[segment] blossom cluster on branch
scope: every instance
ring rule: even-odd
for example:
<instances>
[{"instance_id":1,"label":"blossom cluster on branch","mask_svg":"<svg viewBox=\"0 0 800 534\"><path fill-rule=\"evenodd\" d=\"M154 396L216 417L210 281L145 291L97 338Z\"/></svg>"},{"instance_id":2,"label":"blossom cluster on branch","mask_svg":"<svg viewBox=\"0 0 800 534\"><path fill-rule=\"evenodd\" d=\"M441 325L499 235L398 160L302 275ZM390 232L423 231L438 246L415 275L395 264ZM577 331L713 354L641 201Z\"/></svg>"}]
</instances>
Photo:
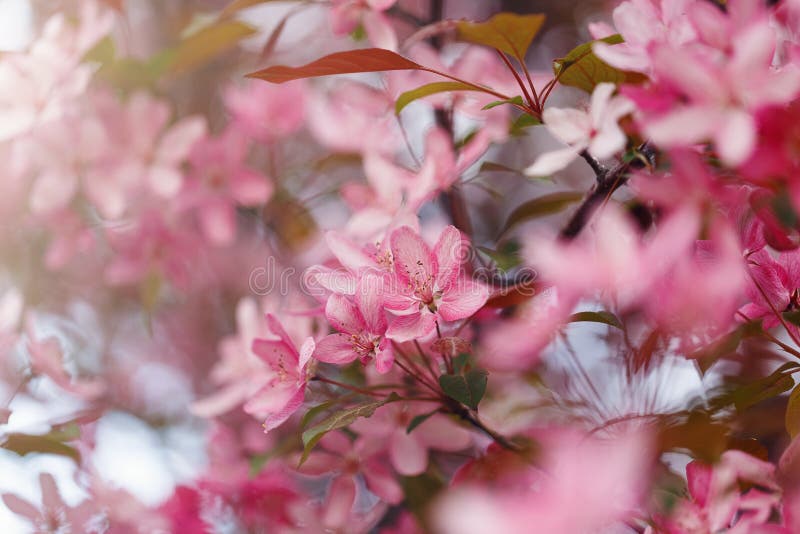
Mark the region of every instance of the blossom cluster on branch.
<instances>
[{"instance_id":1,"label":"blossom cluster on branch","mask_svg":"<svg viewBox=\"0 0 800 534\"><path fill-rule=\"evenodd\" d=\"M0 251L0 399L0 471L20 464L35 486L0 485L0 519L22 532L210 534L220 532L435 534L627 532L677 534L800 532L800 333L800 0L626 0L586 21L591 41L567 47L543 69L540 55L565 44L547 14L494 13L444 0L250 0L164 3L75 0L58 7L25 49L0 54ZM154 477L135 472L147 464L131 437L139 432L159 455Z\"/></svg>"}]
</instances>

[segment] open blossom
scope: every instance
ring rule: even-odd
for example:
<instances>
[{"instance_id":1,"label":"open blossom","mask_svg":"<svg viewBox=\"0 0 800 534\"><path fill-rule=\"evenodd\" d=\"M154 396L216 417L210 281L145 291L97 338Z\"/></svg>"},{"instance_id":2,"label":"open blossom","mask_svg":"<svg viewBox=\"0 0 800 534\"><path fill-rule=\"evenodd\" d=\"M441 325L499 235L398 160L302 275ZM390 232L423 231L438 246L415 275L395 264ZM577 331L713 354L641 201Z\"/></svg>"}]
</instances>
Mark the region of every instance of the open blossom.
<instances>
[{"instance_id":1,"label":"open blossom","mask_svg":"<svg viewBox=\"0 0 800 534\"><path fill-rule=\"evenodd\" d=\"M107 231L107 238L115 254L107 266L104 274L107 283L111 285L124 285L137 284L147 279L148 276L163 276L177 287L185 288L189 286L190 278L189 261L197 251L196 243L199 236L173 227L170 221L164 219L163 214L152 209L140 214L139 219L130 227L112 228Z\"/></svg>"},{"instance_id":2,"label":"open blossom","mask_svg":"<svg viewBox=\"0 0 800 534\"><path fill-rule=\"evenodd\" d=\"M778 258L774 258L765 247L747 256L748 271L750 276L747 287L747 295L750 302L740 309L741 313L751 319L763 319L763 323L766 328L771 328L781 324L778 315L786 311L800 308L800 250L779 253Z\"/></svg>"},{"instance_id":3,"label":"open blossom","mask_svg":"<svg viewBox=\"0 0 800 534\"><path fill-rule=\"evenodd\" d=\"M379 409L369 420L363 419L353 424L352 428L361 434L364 439L387 445L391 464L398 473L404 476L418 476L426 471L429 461L429 452L434 451L454 452L466 449L471 444L472 439L468 431L443 415L435 414L409 433L407 429L414 417L431 411L435 406L424 403L390 403Z\"/></svg>"},{"instance_id":4,"label":"open blossom","mask_svg":"<svg viewBox=\"0 0 800 534\"><path fill-rule=\"evenodd\" d=\"M330 296L326 305L325 314L328 321L339 333L329 335L319 341L314 354L319 361L337 364L344 364L359 359L363 365L374 359L378 372L385 373L391 369L394 359L394 355L391 343L385 336L388 324L385 316L381 292L384 281L380 275L368 272L361 277L353 302L347 296L336 294Z\"/></svg>"},{"instance_id":5,"label":"open blossom","mask_svg":"<svg viewBox=\"0 0 800 534\"><path fill-rule=\"evenodd\" d=\"M28 132L37 125L44 125L60 118L71 109L87 87L92 74L92 67L81 63L82 56L104 35L110 31L113 21L108 10L100 8L97 1L85 0L81 4L80 25L72 26L63 12L56 14L46 22L41 37L34 42L27 53L6 53L0 60L0 141L5 141Z\"/></svg>"},{"instance_id":6,"label":"open blossom","mask_svg":"<svg viewBox=\"0 0 800 534\"><path fill-rule=\"evenodd\" d=\"M627 138L617 122L624 116L632 112L634 108L633 103L627 98L613 95L616 89L615 84L599 83L592 93L589 110L585 111L576 109L547 107L543 113L543 120L549 132L562 142L567 143L568 147L543 154L524 171L531 176L539 176L548 175L564 168L584 150L598 159L606 159L625 148Z\"/></svg>"},{"instance_id":7,"label":"open blossom","mask_svg":"<svg viewBox=\"0 0 800 534\"><path fill-rule=\"evenodd\" d=\"M464 244L460 231L452 226L445 227L432 251L419 234L405 226L393 231L390 238L394 267L395 280L385 297L385 307L395 314L387 331L387 336L398 341L406 341L416 338L423 338L432 333L439 321L453 321L469 317L481 308L487 301L490 292L486 286L465 276L462 271Z\"/></svg>"},{"instance_id":8,"label":"open blossom","mask_svg":"<svg viewBox=\"0 0 800 534\"><path fill-rule=\"evenodd\" d=\"M41 473L39 477L42 501L41 508L11 493L2 493L2 501L11 511L32 523L36 533L63 532L86 532L91 522L100 512L90 500L85 500L75 507L68 506L63 500L53 477L50 473Z\"/></svg>"},{"instance_id":9,"label":"open blossom","mask_svg":"<svg viewBox=\"0 0 800 534\"><path fill-rule=\"evenodd\" d=\"M263 319L263 315L259 312L257 303L251 298L241 299L236 308L237 333L221 340L219 346L220 360L211 371L211 379L221 388L212 394L193 403L191 409L194 414L204 417L218 416L243 403L264 386L270 382L274 375L273 370L252 352L253 340L268 336L269 332Z\"/></svg>"},{"instance_id":10,"label":"open blossom","mask_svg":"<svg viewBox=\"0 0 800 534\"><path fill-rule=\"evenodd\" d=\"M264 417L264 431L272 430L287 420L303 403L308 378L310 358L315 348L314 340L310 337L305 340L299 351L277 318L271 314L267 314L267 324L272 333L277 336L277 340L260 338L253 341L252 351L271 368L275 375L270 381L259 390L254 395L245 405L246 412Z\"/></svg>"},{"instance_id":11,"label":"open blossom","mask_svg":"<svg viewBox=\"0 0 800 534\"><path fill-rule=\"evenodd\" d=\"M464 483L446 494L436 505L435 520L438 530L444 534L476 534L488 532L501 532L509 534L525 534L531 532L531 524L542 533L576 533L601 532L616 522L632 517L642 498L650 460L648 439L640 435L630 435L608 440L550 428L546 435L541 436L543 443L543 470L530 468L522 474L517 470L510 474L511 483L492 488Z\"/></svg>"},{"instance_id":12,"label":"open blossom","mask_svg":"<svg viewBox=\"0 0 800 534\"><path fill-rule=\"evenodd\" d=\"M274 143L300 130L303 126L306 115L306 104L307 96L304 84L300 81L279 85L272 85L260 83L250 83L242 87L232 86L225 91L224 98L226 106L233 117L231 128L237 129L253 139L265 143Z\"/></svg>"},{"instance_id":13,"label":"open blossom","mask_svg":"<svg viewBox=\"0 0 800 534\"><path fill-rule=\"evenodd\" d=\"M322 521L329 528L342 528L350 518L359 493L358 479L363 478L366 488L387 503L396 504L402 501L403 492L395 474L387 465L385 443L359 438L352 442L343 432L331 432L322 437L318 446L309 456L299 469L301 473L312 476L333 475L328 495L322 506Z\"/></svg>"},{"instance_id":14,"label":"open blossom","mask_svg":"<svg viewBox=\"0 0 800 534\"><path fill-rule=\"evenodd\" d=\"M719 532L730 527L726 532L774 532L778 534L790 532L773 524L774 530L758 530L759 526L766 529L780 502L779 488L775 479L775 465L753 457L741 451L730 450L723 453L718 464L711 466L698 461L691 462L686 469L690 499L678 501L676 512L672 513L670 519L662 519L658 522L667 534L698 534L710 532ZM758 487L743 491L743 485L754 485Z\"/></svg>"},{"instance_id":15,"label":"open blossom","mask_svg":"<svg viewBox=\"0 0 800 534\"><path fill-rule=\"evenodd\" d=\"M688 12L691 5L699 2L692 0L631 0L620 3L613 12L613 20L616 31L605 31L608 35L620 33L625 42L614 45L601 42L593 44L593 50L598 57L608 64L623 70L649 73L653 63L649 53L652 43L668 43L677 47L693 42L696 38L696 32L689 19Z\"/></svg>"},{"instance_id":16,"label":"open blossom","mask_svg":"<svg viewBox=\"0 0 800 534\"><path fill-rule=\"evenodd\" d=\"M97 202L103 216L116 219L124 213L130 202L129 194L149 191L161 198L173 198L179 191L183 183L183 173L181 167L188 157L193 147L206 133L205 119L196 116L181 119L169 126L170 109L166 102L159 100L144 92L136 92L129 99L124 108L111 111L108 118L111 135L114 140L116 151L109 155L108 171L93 184L94 197L103 201Z\"/></svg>"},{"instance_id":17,"label":"open blossom","mask_svg":"<svg viewBox=\"0 0 800 534\"><path fill-rule=\"evenodd\" d=\"M65 368L65 361L63 349L58 339L54 337L48 337L42 340L38 339L34 329L33 319L28 326L28 337L27 348L32 372L38 375L46 376L64 390L76 396L86 400L93 400L102 395L106 390L106 386L101 380L92 378L73 378Z\"/></svg>"},{"instance_id":18,"label":"open blossom","mask_svg":"<svg viewBox=\"0 0 800 534\"><path fill-rule=\"evenodd\" d=\"M191 209L196 213L205 236L212 244L225 245L233 241L236 235L236 206L252 207L265 203L272 194L273 186L264 176L247 166L244 161L249 147L237 130L229 129L217 138L202 140L195 145L190 155L191 170L181 192L179 201L184 209Z\"/></svg>"},{"instance_id":19,"label":"open blossom","mask_svg":"<svg viewBox=\"0 0 800 534\"><path fill-rule=\"evenodd\" d=\"M660 46L653 49L654 77L667 93L672 92L677 96L675 104L664 110L663 103L655 105L643 92L638 99L636 90L627 92L642 109L652 108L641 121L645 134L661 147L689 146L711 140L722 161L728 165L735 166L747 160L756 146L757 132L756 112L769 106L786 104L796 97L800 89L800 72L793 64L783 68L774 68L775 35L767 20L763 19L738 29L729 39L725 54L713 49L703 53L689 49Z\"/></svg>"}]
</instances>

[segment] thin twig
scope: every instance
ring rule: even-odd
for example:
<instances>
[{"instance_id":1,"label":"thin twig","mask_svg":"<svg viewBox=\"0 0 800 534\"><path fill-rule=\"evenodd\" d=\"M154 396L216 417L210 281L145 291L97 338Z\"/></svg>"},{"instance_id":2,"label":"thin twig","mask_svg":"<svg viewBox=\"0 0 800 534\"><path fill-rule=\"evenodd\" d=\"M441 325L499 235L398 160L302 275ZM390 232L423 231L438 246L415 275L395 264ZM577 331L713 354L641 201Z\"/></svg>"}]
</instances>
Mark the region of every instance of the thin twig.
<instances>
[{"instance_id":1,"label":"thin twig","mask_svg":"<svg viewBox=\"0 0 800 534\"><path fill-rule=\"evenodd\" d=\"M596 182L562 231L560 235L563 240L570 240L577 237L590 220L593 215L602 202L606 201L614 191L627 182L628 172L632 169L644 168L645 164L641 159L634 159L628 162L620 162L611 169L606 169L590 156L587 161L596 173ZM639 147L638 151L644 154L648 160L652 160L653 152L648 143L644 143Z\"/></svg>"}]
</instances>

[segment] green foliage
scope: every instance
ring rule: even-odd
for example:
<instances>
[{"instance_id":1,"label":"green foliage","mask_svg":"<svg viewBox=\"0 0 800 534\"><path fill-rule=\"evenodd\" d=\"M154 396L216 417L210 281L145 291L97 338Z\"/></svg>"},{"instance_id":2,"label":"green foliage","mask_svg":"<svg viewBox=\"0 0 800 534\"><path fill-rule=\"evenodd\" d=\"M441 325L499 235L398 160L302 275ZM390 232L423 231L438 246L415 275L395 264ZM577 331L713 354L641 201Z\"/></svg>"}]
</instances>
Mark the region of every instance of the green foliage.
<instances>
[{"instance_id":1,"label":"green foliage","mask_svg":"<svg viewBox=\"0 0 800 534\"><path fill-rule=\"evenodd\" d=\"M459 21L456 25L457 38L462 41L478 44L497 49L513 57L524 58L531 43L541 28L545 20L545 16L541 14L520 15L512 13L500 12L484 22Z\"/></svg>"},{"instance_id":2,"label":"green foliage","mask_svg":"<svg viewBox=\"0 0 800 534\"><path fill-rule=\"evenodd\" d=\"M603 82L618 83L642 83L646 78L638 73L623 71L610 66L601 60L593 53L592 48L596 42L603 42L609 44L618 44L624 42L620 35L616 34L602 39L582 44L570 51L565 57L554 60L553 65L553 71L562 85L576 87L591 93L596 85Z\"/></svg>"},{"instance_id":3,"label":"green foliage","mask_svg":"<svg viewBox=\"0 0 800 534\"><path fill-rule=\"evenodd\" d=\"M300 464L304 463L313 448L325 434L331 431L347 427L359 418L367 418L373 415L376 410L382 406L389 403L402 400L396 393L392 393L384 399L362 403L334 413L320 423L303 432L302 437L304 448L300 462Z\"/></svg>"},{"instance_id":4,"label":"green foliage","mask_svg":"<svg viewBox=\"0 0 800 534\"><path fill-rule=\"evenodd\" d=\"M785 422L786 430L793 439L800 433L800 387L795 387L789 397L785 414Z\"/></svg>"},{"instance_id":5,"label":"green foliage","mask_svg":"<svg viewBox=\"0 0 800 534\"><path fill-rule=\"evenodd\" d=\"M43 435L34 435L22 433L12 433L7 436L5 441L0 445L5 449L14 452L21 456L31 453L36 453L51 454L63 456L70 458L80 464L81 456L77 449L63 442L70 437L55 433L51 433Z\"/></svg>"},{"instance_id":6,"label":"green foliage","mask_svg":"<svg viewBox=\"0 0 800 534\"><path fill-rule=\"evenodd\" d=\"M509 130L510 135L517 137L525 135L527 128L532 126L541 125L541 121L536 117L526 113L522 113L511 123Z\"/></svg>"},{"instance_id":7,"label":"green foliage","mask_svg":"<svg viewBox=\"0 0 800 534\"><path fill-rule=\"evenodd\" d=\"M492 109L499 106L508 104L521 106L525 105L522 96L516 96L509 99L499 100L491 102L482 107L483 110L487 110Z\"/></svg>"},{"instance_id":8,"label":"green foliage","mask_svg":"<svg viewBox=\"0 0 800 534\"><path fill-rule=\"evenodd\" d=\"M500 233L500 236L504 235L512 228L522 222L557 213L565 209L570 205L582 199L584 195L579 192L556 192L539 197L525 202L513 210Z\"/></svg>"},{"instance_id":9,"label":"green foliage","mask_svg":"<svg viewBox=\"0 0 800 534\"><path fill-rule=\"evenodd\" d=\"M439 410L438 407L437 409L427 413L418 415L413 418L408 425L406 429L406 433L409 434L416 428L419 426L432 416L436 414Z\"/></svg>"},{"instance_id":10,"label":"green foliage","mask_svg":"<svg viewBox=\"0 0 800 534\"><path fill-rule=\"evenodd\" d=\"M482 369L471 369L462 375L460 374L444 374L439 377L439 385L447 396L475 410L478 408L478 404L484 396L488 380L488 372Z\"/></svg>"},{"instance_id":11,"label":"green foliage","mask_svg":"<svg viewBox=\"0 0 800 534\"><path fill-rule=\"evenodd\" d=\"M204 65L225 52L237 46L240 41L256 33L256 28L242 22L231 20L221 20L202 28L183 39L175 49L169 68L171 72L178 74L184 74Z\"/></svg>"},{"instance_id":12,"label":"green foliage","mask_svg":"<svg viewBox=\"0 0 800 534\"><path fill-rule=\"evenodd\" d=\"M460 82L449 81L439 82L430 83L409 91L402 93L398 98L395 105L395 113L399 115L402 110L409 104L414 101L431 95L444 92L461 91L480 91L480 89Z\"/></svg>"}]
</instances>

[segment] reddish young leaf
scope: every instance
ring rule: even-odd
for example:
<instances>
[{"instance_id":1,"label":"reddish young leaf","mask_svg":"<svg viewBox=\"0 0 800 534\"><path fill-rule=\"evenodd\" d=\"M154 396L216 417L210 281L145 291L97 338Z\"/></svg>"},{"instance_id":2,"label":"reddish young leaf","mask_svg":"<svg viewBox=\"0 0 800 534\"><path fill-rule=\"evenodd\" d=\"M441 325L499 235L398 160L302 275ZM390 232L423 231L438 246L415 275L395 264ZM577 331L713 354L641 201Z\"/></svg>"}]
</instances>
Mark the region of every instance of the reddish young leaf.
<instances>
[{"instance_id":1,"label":"reddish young leaf","mask_svg":"<svg viewBox=\"0 0 800 534\"><path fill-rule=\"evenodd\" d=\"M274 66L248 74L247 77L261 79L273 83L282 83L297 79L342 74L389 71L396 70L430 70L389 50L377 48L369 48L340 52L328 55L300 67Z\"/></svg>"}]
</instances>

